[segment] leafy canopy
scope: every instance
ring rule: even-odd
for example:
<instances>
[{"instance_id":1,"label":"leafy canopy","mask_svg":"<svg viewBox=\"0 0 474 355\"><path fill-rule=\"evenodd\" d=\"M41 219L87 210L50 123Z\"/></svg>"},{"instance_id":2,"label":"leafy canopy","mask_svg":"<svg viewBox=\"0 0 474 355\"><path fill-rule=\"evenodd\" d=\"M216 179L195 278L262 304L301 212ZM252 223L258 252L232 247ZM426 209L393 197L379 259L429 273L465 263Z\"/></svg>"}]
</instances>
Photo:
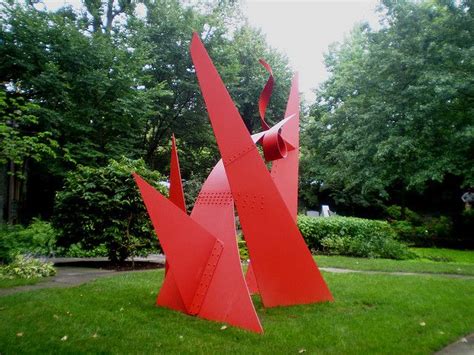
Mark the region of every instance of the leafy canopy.
<instances>
[{"instance_id":1,"label":"leafy canopy","mask_svg":"<svg viewBox=\"0 0 474 355\"><path fill-rule=\"evenodd\" d=\"M474 123L474 22L469 2L440 1L412 2L384 1L380 9L382 28L376 32L364 24L354 29L350 37L342 43L333 46L324 59L331 76L318 91L318 101L312 108L312 119L305 129L304 140L305 146L303 168L306 179L332 191L336 200L342 203L364 205L381 202L388 198L389 189L397 188L401 193L408 191L423 191L431 181L441 181L449 174L462 177L464 186L472 186L474 182Z\"/></svg>"}]
</instances>

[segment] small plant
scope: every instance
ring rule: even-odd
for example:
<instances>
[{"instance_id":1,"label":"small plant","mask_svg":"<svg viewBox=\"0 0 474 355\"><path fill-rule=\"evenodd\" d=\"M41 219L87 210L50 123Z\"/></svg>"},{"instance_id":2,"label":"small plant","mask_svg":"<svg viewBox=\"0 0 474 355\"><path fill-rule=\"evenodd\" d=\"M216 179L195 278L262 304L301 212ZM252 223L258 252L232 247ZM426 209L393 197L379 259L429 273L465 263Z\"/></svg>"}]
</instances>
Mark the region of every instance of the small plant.
<instances>
[{"instance_id":1,"label":"small plant","mask_svg":"<svg viewBox=\"0 0 474 355\"><path fill-rule=\"evenodd\" d=\"M52 263L42 261L31 257L27 257L22 255L17 255L11 263L5 266L0 269L0 275L2 278L11 279L19 278L24 279L28 279L52 276L56 274L56 271Z\"/></svg>"},{"instance_id":2,"label":"small plant","mask_svg":"<svg viewBox=\"0 0 474 355\"><path fill-rule=\"evenodd\" d=\"M241 261L248 261L249 259L249 254L248 249L246 245L246 241L240 236L239 238L238 236L238 243L239 253Z\"/></svg>"},{"instance_id":3,"label":"small plant","mask_svg":"<svg viewBox=\"0 0 474 355\"><path fill-rule=\"evenodd\" d=\"M52 227L51 223L35 218L27 228L20 225L4 225L0 227L0 262L7 263L12 261L17 254L25 254L39 256L49 256L53 254L55 250L57 235L56 230Z\"/></svg>"}]
</instances>

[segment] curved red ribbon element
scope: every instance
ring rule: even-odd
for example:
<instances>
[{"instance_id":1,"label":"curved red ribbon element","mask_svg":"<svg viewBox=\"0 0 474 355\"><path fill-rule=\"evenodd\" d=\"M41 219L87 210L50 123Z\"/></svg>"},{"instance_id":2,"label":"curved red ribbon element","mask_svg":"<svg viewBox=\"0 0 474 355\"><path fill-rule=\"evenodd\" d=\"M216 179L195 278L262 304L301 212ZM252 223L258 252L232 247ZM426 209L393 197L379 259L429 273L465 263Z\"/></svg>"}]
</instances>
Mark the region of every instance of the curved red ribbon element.
<instances>
[{"instance_id":1,"label":"curved red ribbon element","mask_svg":"<svg viewBox=\"0 0 474 355\"><path fill-rule=\"evenodd\" d=\"M295 115L293 114L278 123L266 131L262 132L262 137L258 140L262 145L264 156L266 161L273 161L284 158L289 154L287 153L295 148L284 139L282 135L282 129L285 124L295 118Z\"/></svg>"},{"instance_id":2,"label":"curved red ribbon element","mask_svg":"<svg viewBox=\"0 0 474 355\"><path fill-rule=\"evenodd\" d=\"M269 64L262 59L259 59L259 61L264 67L270 75L270 76L265 86L260 95L259 100L259 111L262 129L267 130L271 127L266 123L265 118L266 109L270 100L271 95L273 90L274 82L273 73L271 68Z\"/></svg>"},{"instance_id":3,"label":"curved red ribbon element","mask_svg":"<svg viewBox=\"0 0 474 355\"><path fill-rule=\"evenodd\" d=\"M269 131L263 138L263 143L262 141L264 156L266 161L273 161L279 159L285 158L287 156L288 150L285 142L281 136L281 133L278 131Z\"/></svg>"}]
</instances>

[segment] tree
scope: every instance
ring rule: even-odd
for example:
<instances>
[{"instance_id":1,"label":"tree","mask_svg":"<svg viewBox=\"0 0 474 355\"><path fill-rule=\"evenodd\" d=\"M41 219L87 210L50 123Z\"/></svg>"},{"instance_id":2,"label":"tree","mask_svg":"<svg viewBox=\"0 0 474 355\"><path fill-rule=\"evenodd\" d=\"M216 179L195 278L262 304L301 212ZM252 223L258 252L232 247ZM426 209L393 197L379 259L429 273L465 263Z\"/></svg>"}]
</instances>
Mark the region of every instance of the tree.
<instances>
[{"instance_id":1,"label":"tree","mask_svg":"<svg viewBox=\"0 0 474 355\"><path fill-rule=\"evenodd\" d=\"M189 53L189 46L193 31L199 32L250 131L258 125L258 97L267 79L267 74L258 62L258 58L266 58L274 68L277 84L268 116L277 120L283 115L291 74L287 59L268 47L262 34L247 26L236 3L228 2L219 2L212 6L184 6L180 1L152 2L145 2L147 9L147 16L137 33L142 35L141 42L150 47L150 61L146 68L150 79L145 85L150 88L159 83L166 83L166 89L173 93L163 99L157 114L148 120L146 126L146 148L145 159L152 166L160 169L167 164L169 153L167 148L170 135L173 131L178 139L179 146L182 150L182 159L183 177L187 179L191 176L205 178L219 157L214 139Z\"/></svg>"},{"instance_id":2,"label":"tree","mask_svg":"<svg viewBox=\"0 0 474 355\"><path fill-rule=\"evenodd\" d=\"M468 2L433 1L418 3L385 1L381 9L382 29L373 32L367 25L358 26L347 41L332 47L326 58L326 64L331 75L318 92L318 101L312 108L313 119L305 129L304 141L307 149L304 155L306 175L333 192L333 197L345 205L363 205L381 203L388 198L390 189L403 196L410 191L423 191L430 182L443 180L448 173L461 177L465 187L474 185L473 166L473 109L474 87L472 79L474 73L473 50L474 41L472 9Z\"/></svg>"},{"instance_id":3,"label":"tree","mask_svg":"<svg viewBox=\"0 0 474 355\"><path fill-rule=\"evenodd\" d=\"M8 184L3 184L8 186L7 190L0 189L1 201L7 201L7 209L6 220L11 223L19 221L18 208L23 189L24 191L28 165L31 160L39 162L44 158L48 156L55 157L56 154L57 142L51 138L51 132L45 131L37 131L38 118L34 114L37 106L27 101L20 95L13 93L8 94L4 91L0 91L0 167L8 164ZM2 210L0 214L0 222L3 222L3 206L0 206Z\"/></svg>"},{"instance_id":4,"label":"tree","mask_svg":"<svg viewBox=\"0 0 474 355\"><path fill-rule=\"evenodd\" d=\"M236 2L198 2L190 6L182 1L143 1L146 11L146 18L138 17L134 11L137 1L108 0L104 1L84 1L85 7L78 12L66 7L54 13L12 3L2 6L0 24L0 56L4 59L0 64L0 83L4 91L18 92L28 102L37 105L38 131L51 132L51 138L58 142L57 157L31 165L30 200L42 201L41 206L30 205L30 214L34 216L47 209L50 213L40 213L47 219L51 213L54 194L62 185L65 175L79 165L99 167L123 155L132 158L143 157L149 166L164 173L169 169L169 137L174 131L178 141L184 178L202 182L219 158L218 152L189 54L189 43L193 31L199 32L226 82L249 129L254 130L258 121L257 100L268 76L258 63L258 58L263 57L274 67L277 85L269 110L268 119L279 119L283 115L290 75L287 59L268 47L262 34L246 25Z\"/></svg>"},{"instance_id":5,"label":"tree","mask_svg":"<svg viewBox=\"0 0 474 355\"><path fill-rule=\"evenodd\" d=\"M25 101L35 106L35 132L51 132L50 138L58 142L55 159L44 158L41 162L30 164L30 175L28 193L31 197L28 214L35 216L39 213L47 217L51 212L55 191L61 186L64 175L78 164L96 166L106 164L110 158L118 158L122 155L138 158L143 151L144 124L155 113L161 97L168 94L159 82L149 88L142 86L145 74L142 70L147 58L146 48L131 49L128 42L129 33L124 29L115 33L89 33L89 24L70 9L66 8L54 13L39 11L34 8L13 4L2 7L2 17L0 21L0 55L2 59L0 66L0 80L3 91L23 97Z\"/></svg>"},{"instance_id":6,"label":"tree","mask_svg":"<svg viewBox=\"0 0 474 355\"><path fill-rule=\"evenodd\" d=\"M4 91L0 91L0 164L5 164L10 163L20 166L15 170L17 177L24 177L25 171L25 166L28 159L39 161L46 156L55 156L55 149L58 143L51 138L51 132L39 132L34 130L34 126L38 124L38 118L34 115L34 111L39 107L29 102L25 102L24 98L20 96L16 97L8 97Z\"/></svg>"},{"instance_id":7,"label":"tree","mask_svg":"<svg viewBox=\"0 0 474 355\"><path fill-rule=\"evenodd\" d=\"M116 17L122 14L133 14L137 2L130 0L107 0L106 2L99 0L84 0L83 3L90 17L90 23L91 23L93 32L98 33L103 31L109 35L112 30L114 21Z\"/></svg>"},{"instance_id":8,"label":"tree","mask_svg":"<svg viewBox=\"0 0 474 355\"><path fill-rule=\"evenodd\" d=\"M37 112L39 127L51 132L62 148L63 158L57 160L56 174L63 174L75 164L97 165L105 163L109 158L123 155L140 156L144 123L150 114L154 114L154 106L164 92L159 84L148 90L142 89L143 74L142 69L146 57L141 49L130 50L124 34L112 36L96 33L89 35L80 26L81 22L71 10L64 9L57 13L49 13L16 5L5 7L0 36L2 43L0 54L5 59L0 66L0 79L6 89L11 88L22 93L25 98L39 106Z\"/></svg>"}]
</instances>

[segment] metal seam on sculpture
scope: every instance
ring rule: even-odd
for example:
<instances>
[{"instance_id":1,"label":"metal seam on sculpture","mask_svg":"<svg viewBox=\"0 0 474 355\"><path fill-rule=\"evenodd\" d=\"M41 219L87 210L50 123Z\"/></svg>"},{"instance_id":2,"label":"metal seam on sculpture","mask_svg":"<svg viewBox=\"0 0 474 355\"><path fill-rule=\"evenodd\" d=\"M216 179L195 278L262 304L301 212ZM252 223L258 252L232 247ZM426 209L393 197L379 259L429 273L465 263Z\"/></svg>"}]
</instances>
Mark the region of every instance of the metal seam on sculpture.
<instances>
[{"instance_id":1,"label":"metal seam on sculpture","mask_svg":"<svg viewBox=\"0 0 474 355\"><path fill-rule=\"evenodd\" d=\"M252 144L243 149L239 152L230 157L229 159L223 160L224 166L227 166L234 162L249 152L254 148L256 149L256 148L255 144Z\"/></svg>"},{"instance_id":2,"label":"metal seam on sculpture","mask_svg":"<svg viewBox=\"0 0 474 355\"><path fill-rule=\"evenodd\" d=\"M216 239L216 240L205 268L202 274L200 282L197 288L190 306L189 310L189 314L193 315L197 315L200 311L211 282L219 260L223 250L223 244L220 240Z\"/></svg>"}]
</instances>

